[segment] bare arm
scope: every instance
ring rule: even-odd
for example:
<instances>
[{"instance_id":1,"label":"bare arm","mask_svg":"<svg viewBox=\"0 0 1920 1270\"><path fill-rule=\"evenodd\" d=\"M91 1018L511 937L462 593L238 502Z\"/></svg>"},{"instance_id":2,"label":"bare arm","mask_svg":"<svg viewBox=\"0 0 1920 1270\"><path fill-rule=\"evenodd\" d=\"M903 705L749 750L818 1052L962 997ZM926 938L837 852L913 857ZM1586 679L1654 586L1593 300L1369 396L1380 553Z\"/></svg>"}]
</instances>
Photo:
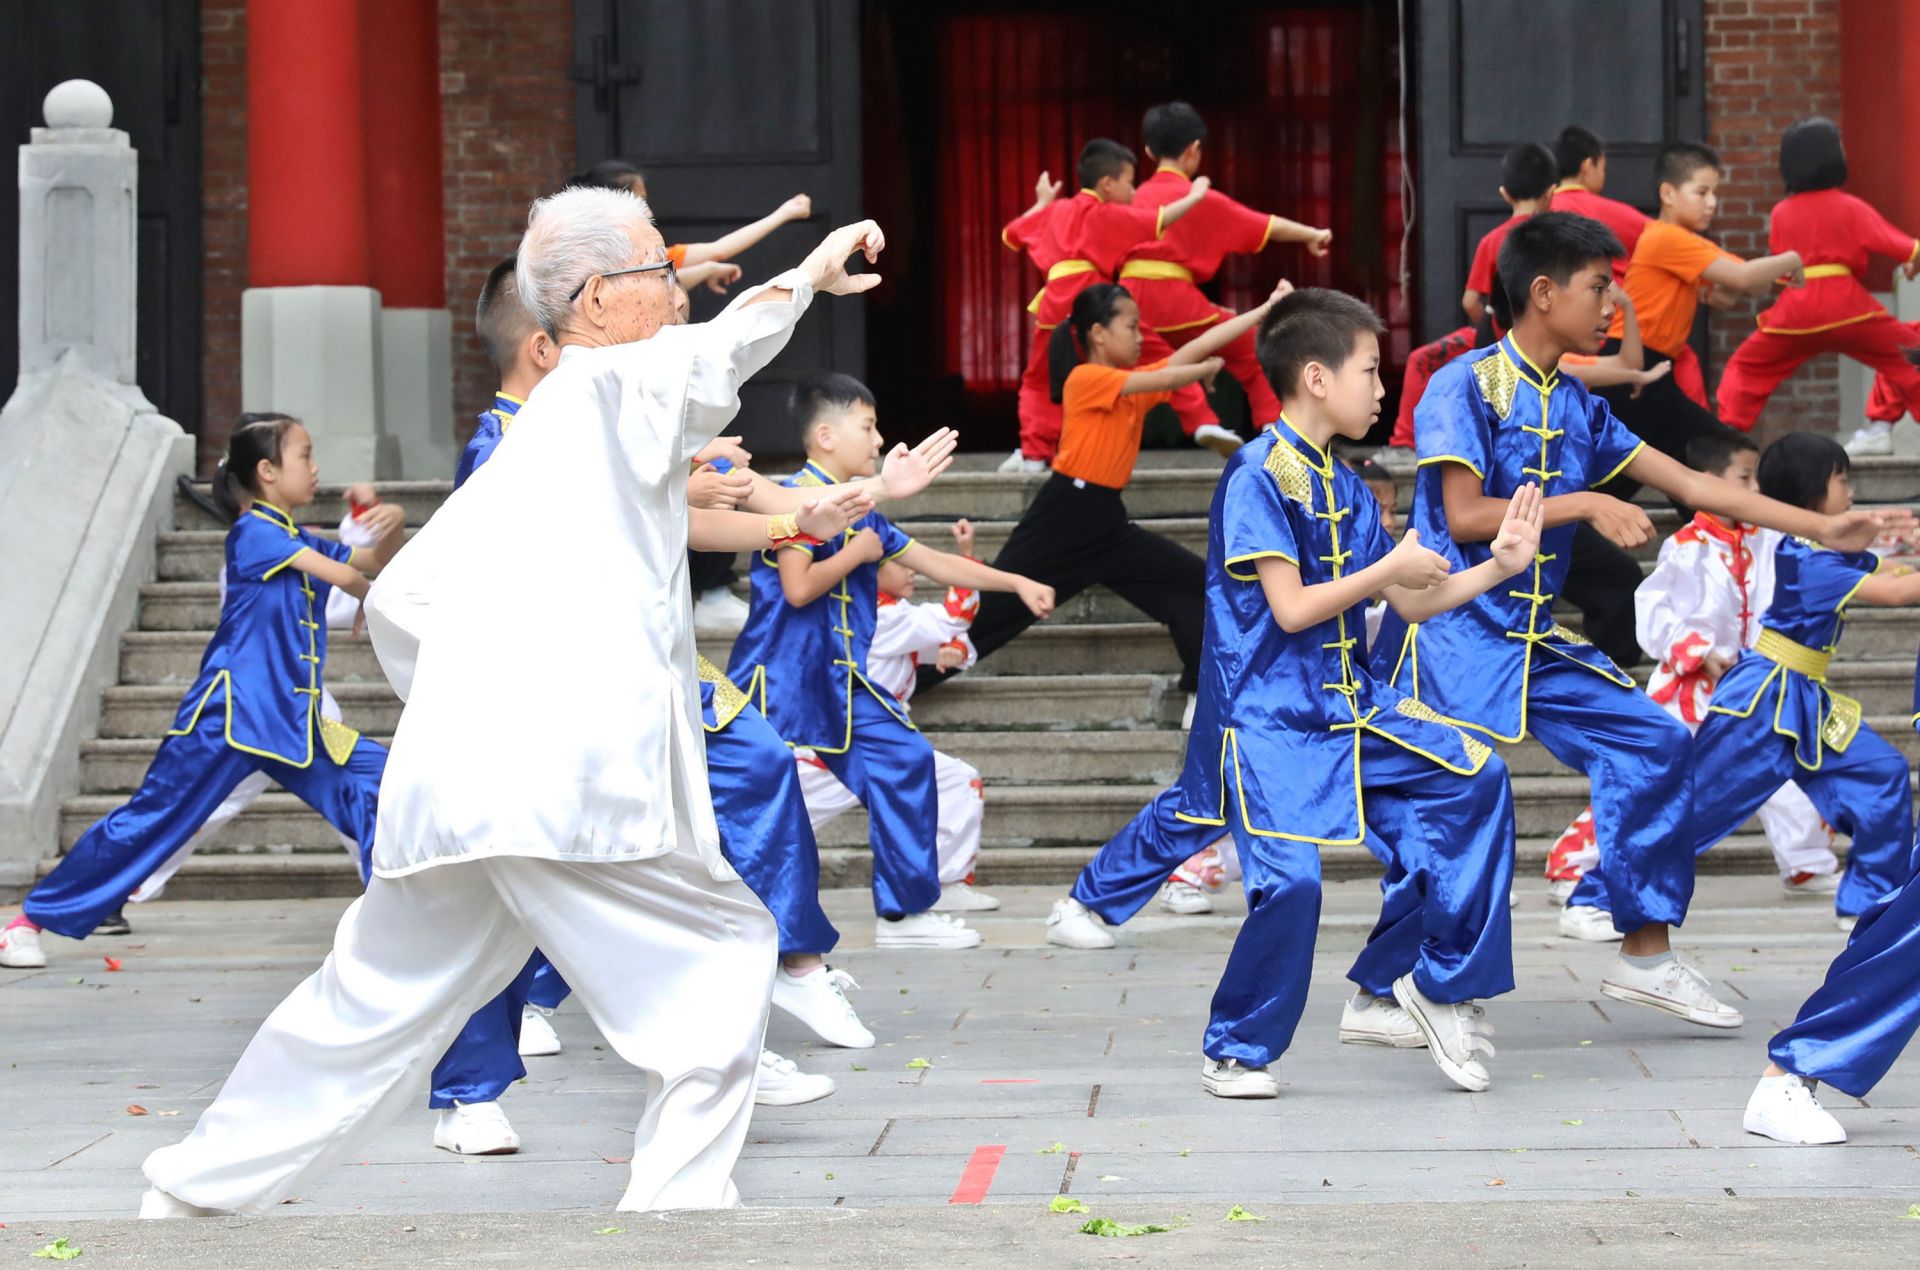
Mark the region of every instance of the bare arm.
<instances>
[{"instance_id":1,"label":"bare arm","mask_svg":"<svg viewBox=\"0 0 1920 1270\"><path fill-rule=\"evenodd\" d=\"M1035 192L1036 196L1035 201L1018 219L1023 219L1044 209L1057 199L1063 191L1064 182L1052 180L1049 171L1043 170L1036 181Z\"/></svg>"},{"instance_id":2,"label":"bare arm","mask_svg":"<svg viewBox=\"0 0 1920 1270\"><path fill-rule=\"evenodd\" d=\"M1477 326L1486 314L1486 302L1479 292L1469 288L1462 293L1461 304L1469 325Z\"/></svg>"},{"instance_id":3,"label":"bare arm","mask_svg":"<svg viewBox=\"0 0 1920 1270\"><path fill-rule=\"evenodd\" d=\"M901 563L938 583L984 591L1008 592L1019 596L1035 615L1044 618L1051 614L1054 604L1053 589L1024 576L1000 570L975 559L939 551L916 542L898 556Z\"/></svg>"},{"instance_id":4,"label":"bare arm","mask_svg":"<svg viewBox=\"0 0 1920 1270\"><path fill-rule=\"evenodd\" d=\"M1208 360L1244 333L1257 327L1274 306L1295 289L1290 281L1282 279L1264 302L1229 319L1215 324L1172 354L1167 361L1168 368Z\"/></svg>"},{"instance_id":5,"label":"bare arm","mask_svg":"<svg viewBox=\"0 0 1920 1270\"><path fill-rule=\"evenodd\" d=\"M1576 493L1550 496L1543 499L1543 527L1548 528L1584 521L1591 523L1617 545L1631 548L1650 540L1653 527L1644 512L1633 504L1589 490ZM1457 542L1492 542L1498 535L1509 504L1486 494L1483 479L1462 463L1446 463L1442 472L1442 492L1450 536Z\"/></svg>"},{"instance_id":6,"label":"bare arm","mask_svg":"<svg viewBox=\"0 0 1920 1270\"><path fill-rule=\"evenodd\" d=\"M870 530L863 530L846 543L839 551L824 560L816 559L810 552L791 548L782 550L776 559L783 595L794 607L804 607L832 591L857 567L879 560L881 544L877 534Z\"/></svg>"},{"instance_id":7,"label":"bare arm","mask_svg":"<svg viewBox=\"0 0 1920 1270\"><path fill-rule=\"evenodd\" d=\"M1714 260L1701 275L1709 283L1753 296L1764 297L1771 295L1775 283L1784 276L1792 275L1790 285L1798 286L1804 283L1802 258L1797 250L1743 261L1725 258Z\"/></svg>"},{"instance_id":8,"label":"bare arm","mask_svg":"<svg viewBox=\"0 0 1920 1270\"><path fill-rule=\"evenodd\" d=\"M758 243L774 230L790 221L805 220L811 215L810 198L803 193L789 199L768 215L735 230L712 242L688 244L685 259L688 266L731 259Z\"/></svg>"},{"instance_id":9,"label":"bare arm","mask_svg":"<svg viewBox=\"0 0 1920 1270\"><path fill-rule=\"evenodd\" d=\"M370 586L366 575L349 563L335 560L315 550L305 549L292 558L288 567L316 578L363 601Z\"/></svg>"},{"instance_id":10,"label":"bare arm","mask_svg":"<svg viewBox=\"0 0 1920 1270\"><path fill-rule=\"evenodd\" d=\"M371 547L355 547L347 563L352 570L366 574L376 574L390 562L405 542L405 511L399 504L378 504L367 510L361 523L377 537Z\"/></svg>"},{"instance_id":11,"label":"bare arm","mask_svg":"<svg viewBox=\"0 0 1920 1270\"><path fill-rule=\"evenodd\" d=\"M1177 366L1169 365L1158 370L1130 373L1121 390L1121 395L1169 392L1195 382L1206 381L1210 382L1223 366L1223 361L1217 357L1200 363Z\"/></svg>"},{"instance_id":12,"label":"bare arm","mask_svg":"<svg viewBox=\"0 0 1920 1270\"><path fill-rule=\"evenodd\" d=\"M1854 600L1876 606L1901 607L1920 604L1920 573L1904 567L1886 568L1863 581L1854 594Z\"/></svg>"},{"instance_id":13,"label":"bare arm","mask_svg":"<svg viewBox=\"0 0 1920 1270\"><path fill-rule=\"evenodd\" d=\"M1188 192L1179 199L1165 205L1160 210L1157 225L1158 231L1162 233L1200 203L1211 187L1210 178L1201 176L1194 179Z\"/></svg>"},{"instance_id":14,"label":"bare arm","mask_svg":"<svg viewBox=\"0 0 1920 1270\"><path fill-rule=\"evenodd\" d=\"M783 536L801 533L822 541L844 532L848 525L871 510L872 504L856 487L844 486L832 489L808 491L810 498L791 513L769 516L763 513L689 507L689 546L696 550L731 552L766 549Z\"/></svg>"},{"instance_id":15,"label":"bare arm","mask_svg":"<svg viewBox=\"0 0 1920 1270\"><path fill-rule=\"evenodd\" d=\"M1713 512L1729 518L1811 539L1841 550L1864 550L1890 520L1913 521L1910 512L1853 510L1832 517L1782 503L1719 478L1691 470L1670 457L1649 447L1641 448L1623 470L1629 478L1667 494L1683 504Z\"/></svg>"},{"instance_id":16,"label":"bare arm","mask_svg":"<svg viewBox=\"0 0 1920 1270\"><path fill-rule=\"evenodd\" d=\"M1276 214L1270 214L1267 243L1304 243L1312 256L1323 257L1328 253L1332 236L1332 230L1306 225Z\"/></svg>"}]
</instances>

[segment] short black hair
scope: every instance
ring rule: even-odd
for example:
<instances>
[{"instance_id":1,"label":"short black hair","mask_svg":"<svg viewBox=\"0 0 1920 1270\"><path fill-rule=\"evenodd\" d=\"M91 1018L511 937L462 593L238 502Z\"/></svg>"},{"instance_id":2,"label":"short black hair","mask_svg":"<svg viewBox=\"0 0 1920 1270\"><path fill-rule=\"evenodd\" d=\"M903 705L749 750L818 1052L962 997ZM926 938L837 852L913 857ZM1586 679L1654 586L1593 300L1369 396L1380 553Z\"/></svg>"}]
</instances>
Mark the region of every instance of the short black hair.
<instances>
[{"instance_id":1,"label":"short black hair","mask_svg":"<svg viewBox=\"0 0 1920 1270\"><path fill-rule=\"evenodd\" d=\"M504 377L512 367L518 345L537 327L537 320L520 300L516 274L517 257L508 257L490 271L482 287L476 307L475 320L476 331L497 374Z\"/></svg>"},{"instance_id":2,"label":"short black hair","mask_svg":"<svg viewBox=\"0 0 1920 1270\"><path fill-rule=\"evenodd\" d=\"M1529 200L1544 197L1556 182L1556 163L1553 153L1545 146L1536 142L1526 142L1510 148L1504 157L1502 167L1502 185L1508 196L1515 200Z\"/></svg>"},{"instance_id":3,"label":"short black hair","mask_svg":"<svg viewBox=\"0 0 1920 1270\"><path fill-rule=\"evenodd\" d=\"M1164 161L1176 159L1194 142L1204 142L1208 136L1208 131L1198 111L1186 101L1173 101L1152 106L1144 114L1141 132L1147 149L1158 159Z\"/></svg>"},{"instance_id":4,"label":"short black hair","mask_svg":"<svg viewBox=\"0 0 1920 1270\"><path fill-rule=\"evenodd\" d=\"M850 375L837 372L826 372L805 377L795 383L789 398L789 415L792 426L804 449L809 429L821 415L830 411L846 411L859 404L877 409L876 400L871 390L861 381Z\"/></svg>"},{"instance_id":5,"label":"short black hair","mask_svg":"<svg viewBox=\"0 0 1920 1270\"><path fill-rule=\"evenodd\" d=\"M1601 138L1591 131L1578 125L1570 125L1562 130L1553 147L1558 175L1562 180L1577 177L1585 161L1604 159L1606 152Z\"/></svg>"},{"instance_id":6,"label":"short black hair","mask_svg":"<svg viewBox=\"0 0 1920 1270\"><path fill-rule=\"evenodd\" d=\"M1660 185L1671 184L1677 186L1683 184L1702 168L1710 168L1717 172L1723 171L1721 160L1714 150L1703 144L1691 142L1678 142L1664 145L1658 154L1655 166L1656 193Z\"/></svg>"},{"instance_id":7,"label":"short black hair","mask_svg":"<svg viewBox=\"0 0 1920 1270\"><path fill-rule=\"evenodd\" d=\"M1780 173L1788 194L1836 188L1844 184L1848 176L1848 168L1838 126L1831 120L1821 117L1809 117L1790 125L1782 135L1779 156Z\"/></svg>"},{"instance_id":8,"label":"short black hair","mask_svg":"<svg viewBox=\"0 0 1920 1270\"><path fill-rule=\"evenodd\" d=\"M1358 298L1330 288L1307 287L1293 291L1273 307L1258 325L1257 356L1270 387L1284 401L1294 392L1306 365L1317 362L1337 372L1353 353L1359 336L1366 332L1378 337L1386 335L1386 326L1374 310Z\"/></svg>"},{"instance_id":9,"label":"short black hair","mask_svg":"<svg viewBox=\"0 0 1920 1270\"><path fill-rule=\"evenodd\" d=\"M1703 431L1690 438L1685 447L1685 460L1688 467L1701 472L1717 475L1727 470L1734 459L1741 453L1757 453L1759 447L1749 434L1724 426Z\"/></svg>"},{"instance_id":10,"label":"short black hair","mask_svg":"<svg viewBox=\"0 0 1920 1270\"><path fill-rule=\"evenodd\" d=\"M1517 317L1528 309L1532 279L1545 275L1558 286L1565 286L1579 270L1596 261L1610 262L1627 254L1616 236L1601 222L1573 213L1548 211L1514 222L1502 241L1498 255L1497 274L1506 292L1511 314Z\"/></svg>"},{"instance_id":11,"label":"short black hair","mask_svg":"<svg viewBox=\"0 0 1920 1270\"><path fill-rule=\"evenodd\" d=\"M1110 138L1098 137L1086 142L1078 158L1077 173L1080 187L1091 189L1104 177L1122 175L1124 168L1137 165L1136 155L1128 148Z\"/></svg>"},{"instance_id":12,"label":"short black hair","mask_svg":"<svg viewBox=\"0 0 1920 1270\"><path fill-rule=\"evenodd\" d=\"M1845 449L1829 435L1806 432L1791 432L1776 439L1762 453L1757 472L1760 492L1770 498L1807 510L1816 510L1825 499L1832 475L1850 471L1850 459Z\"/></svg>"},{"instance_id":13,"label":"short black hair","mask_svg":"<svg viewBox=\"0 0 1920 1270\"><path fill-rule=\"evenodd\" d=\"M635 184L643 182L644 178L640 169L628 161L615 158L603 160L570 177L567 182L568 186L606 188L630 192Z\"/></svg>"}]
</instances>

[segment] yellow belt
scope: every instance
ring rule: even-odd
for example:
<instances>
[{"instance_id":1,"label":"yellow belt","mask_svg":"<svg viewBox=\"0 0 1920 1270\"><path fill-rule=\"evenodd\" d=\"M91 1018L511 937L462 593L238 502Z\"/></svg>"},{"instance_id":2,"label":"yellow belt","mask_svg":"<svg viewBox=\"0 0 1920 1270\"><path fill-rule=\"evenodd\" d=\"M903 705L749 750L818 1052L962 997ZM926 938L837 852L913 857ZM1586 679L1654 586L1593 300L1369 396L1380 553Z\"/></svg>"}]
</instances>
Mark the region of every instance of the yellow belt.
<instances>
[{"instance_id":1,"label":"yellow belt","mask_svg":"<svg viewBox=\"0 0 1920 1270\"><path fill-rule=\"evenodd\" d=\"M1845 277L1852 276L1850 268L1846 265L1834 263L1835 264L1821 264L1804 267L1803 276L1809 280L1830 277Z\"/></svg>"},{"instance_id":2,"label":"yellow belt","mask_svg":"<svg viewBox=\"0 0 1920 1270\"><path fill-rule=\"evenodd\" d=\"M1194 274L1187 268L1172 262L1150 259L1138 259L1124 263L1119 274L1120 279L1136 278L1147 279L1172 279L1191 283L1195 281Z\"/></svg>"},{"instance_id":3,"label":"yellow belt","mask_svg":"<svg viewBox=\"0 0 1920 1270\"><path fill-rule=\"evenodd\" d=\"M1083 259L1066 259L1057 262L1048 269L1046 279L1048 283L1064 278L1097 271L1096 266L1090 261ZM1029 313L1037 313L1045 293L1044 287L1027 306Z\"/></svg>"},{"instance_id":4,"label":"yellow belt","mask_svg":"<svg viewBox=\"0 0 1920 1270\"><path fill-rule=\"evenodd\" d=\"M1830 661L1830 654L1801 645L1770 628L1763 628L1755 645L1756 652L1788 670L1802 674L1815 681L1824 683Z\"/></svg>"}]
</instances>

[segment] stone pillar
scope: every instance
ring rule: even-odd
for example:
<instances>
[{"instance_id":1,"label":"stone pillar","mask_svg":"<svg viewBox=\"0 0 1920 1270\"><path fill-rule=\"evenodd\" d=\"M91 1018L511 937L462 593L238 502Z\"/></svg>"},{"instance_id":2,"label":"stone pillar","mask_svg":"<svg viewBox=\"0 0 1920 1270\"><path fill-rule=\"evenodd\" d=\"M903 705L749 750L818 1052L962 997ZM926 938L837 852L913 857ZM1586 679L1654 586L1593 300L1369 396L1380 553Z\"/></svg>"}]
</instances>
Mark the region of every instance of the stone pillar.
<instances>
[{"instance_id":1,"label":"stone pillar","mask_svg":"<svg viewBox=\"0 0 1920 1270\"><path fill-rule=\"evenodd\" d=\"M174 477L192 471L193 442L177 424L157 414L135 383L135 237L137 157L125 133L112 127L112 102L97 84L77 79L57 85L44 100L45 126L20 151L20 379L0 416L0 639L0 893L31 882L38 863L56 852L59 803L79 788L79 743L96 730L102 690L117 678L120 637L136 620L139 585L152 576L157 532L170 523Z\"/></svg>"}]
</instances>

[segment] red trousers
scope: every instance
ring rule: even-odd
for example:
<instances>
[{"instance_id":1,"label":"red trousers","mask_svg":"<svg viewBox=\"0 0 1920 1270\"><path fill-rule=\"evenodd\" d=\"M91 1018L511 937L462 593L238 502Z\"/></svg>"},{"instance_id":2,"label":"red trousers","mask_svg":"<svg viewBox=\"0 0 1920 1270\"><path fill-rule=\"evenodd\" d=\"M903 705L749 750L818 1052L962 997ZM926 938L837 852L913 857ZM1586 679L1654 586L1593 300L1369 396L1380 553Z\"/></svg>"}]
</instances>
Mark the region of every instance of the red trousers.
<instances>
[{"instance_id":1,"label":"red trousers","mask_svg":"<svg viewBox=\"0 0 1920 1270\"><path fill-rule=\"evenodd\" d=\"M1251 420L1257 430L1263 429L1279 418L1281 407L1258 362L1254 330L1247 330L1220 351L1227 372L1240 382L1249 402ZM1189 437L1201 426L1220 422L1198 383L1175 390L1170 403ZM1212 322L1160 333L1143 325L1141 365L1164 359L1211 328ZM1217 309L1221 321L1236 316L1231 310Z\"/></svg>"},{"instance_id":2,"label":"red trousers","mask_svg":"<svg viewBox=\"0 0 1920 1270\"><path fill-rule=\"evenodd\" d=\"M1809 358L1823 353L1844 354L1878 372L1867 417L1891 422L1910 412L1920 419L1920 371L1904 359L1903 350L1920 342L1920 323L1903 323L1887 315L1807 334L1785 335L1760 330L1746 337L1727 364L1718 391L1719 415L1724 424L1750 431L1775 388Z\"/></svg>"}]
</instances>

